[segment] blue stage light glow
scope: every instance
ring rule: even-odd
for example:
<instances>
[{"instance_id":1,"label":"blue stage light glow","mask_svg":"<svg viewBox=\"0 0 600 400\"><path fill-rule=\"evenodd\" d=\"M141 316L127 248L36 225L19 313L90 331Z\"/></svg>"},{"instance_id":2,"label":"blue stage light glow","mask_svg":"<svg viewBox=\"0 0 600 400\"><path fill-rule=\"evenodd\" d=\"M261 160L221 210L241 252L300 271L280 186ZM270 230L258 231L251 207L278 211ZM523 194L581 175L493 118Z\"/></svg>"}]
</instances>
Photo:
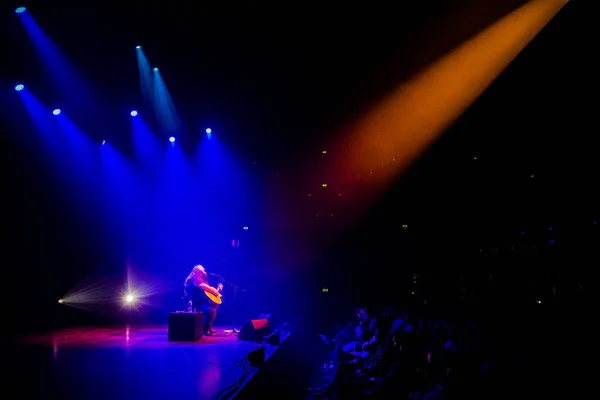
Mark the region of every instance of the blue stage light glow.
<instances>
[{"instance_id":1,"label":"blue stage light glow","mask_svg":"<svg viewBox=\"0 0 600 400\"><path fill-rule=\"evenodd\" d=\"M207 128L206 131L207 135L208 134L212 133L212 129L211 128Z\"/></svg>"},{"instance_id":2,"label":"blue stage light glow","mask_svg":"<svg viewBox=\"0 0 600 400\"><path fill-rule=\"evenodd\" d=\"M24 7L19 7L15 9L15 12L19 14L25 12L26 10L26 8Z\"/></svg>"},{"instance_id":3,"label":"blue stage light glow","mask_svg":"<svg viewBox=\"0 0 600 400\"><path fill-rule=\"evenodd\" d=\"M153 70L154 72L158 72L160 70L156 67L154 67Z\"/></svg>"},{"instance_id":4,"label":"blue stage light glow","mask_svg":"<svg viewBox=\"0 0 600 400\"><path fill-rule=\"evenodd\" d=\"M134 117L138 115L138 112L134 110L133 111L132 110L130 114L133 118Z\"/></svg>"},{"instance_id":5,"label":"blue stage light glow","mask_svg":"<svg viewBox=\"0 0 600 400\"><path fill-rule=\"evenodd\" d=\"M19 84L15 86L15 90L18 91L22 91L24 89L24 85L23 84Z\"/></svg>"},{"instance_id":6,"label":"blue stage light glow","mask_svg":"<svg viewBox=\"0 0 600 400\"><path fill-rule=\"evenodd\" d=\"M61 110L60 109L57 109L53 110L53 115L55 115L56 116L61 114Z\"/></svg>"},{"instance_id":7,"label":"blue stage light glow","mask_svg":"<svg viewBox=\"0 0 600 400\"><path fill-rule=\"evenodd\" d=\"M102 140L101 145L105 145L106 144L106 140Z\"/></svg>"},{"instance_id":8,"label":"blue stage light glow","mask_svg":"<svg viewBox=\"0 0 600 400\"><path fill-rule=\"evenodd\" d=\"M138 50L142 48L139 44L137 47L136 45L136 49L138 49Z\"/></svg>"},{"instance_id":9,"label":"blue stage light glow","mask_svg":"<svg viewBox=\"0 0 600 400\"><path fill-rule=\"evenodd\" d=\"M172 144L173 143L175 142L175 137L170 137L169 140Z\"/></svg>"}]
</instances>

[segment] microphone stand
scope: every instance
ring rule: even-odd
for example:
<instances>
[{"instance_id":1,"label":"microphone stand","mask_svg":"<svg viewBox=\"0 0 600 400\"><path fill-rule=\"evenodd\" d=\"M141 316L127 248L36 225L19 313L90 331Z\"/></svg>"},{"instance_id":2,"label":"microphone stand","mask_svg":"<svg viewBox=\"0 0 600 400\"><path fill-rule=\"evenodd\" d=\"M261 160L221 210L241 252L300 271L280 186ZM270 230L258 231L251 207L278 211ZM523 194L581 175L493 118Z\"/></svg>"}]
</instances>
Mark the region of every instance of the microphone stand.
<instances>
[{"instance_id":1,"label":"microphone stand","mask_svg":"<svg viewBox=\"0 0 600 400\"><path fill-rule=\"evenodd\" d=\"M232 283L225 280L222 276L215 274L208 274L213 276L218 277L221 283L225 284L229 286L233 289L233 293L232 314L233 315L232 320L232 335L238 334L241 331L236 328L236 320L237 298L239 292L245 293L247 291Z\"/></svg>"}]
</instances>

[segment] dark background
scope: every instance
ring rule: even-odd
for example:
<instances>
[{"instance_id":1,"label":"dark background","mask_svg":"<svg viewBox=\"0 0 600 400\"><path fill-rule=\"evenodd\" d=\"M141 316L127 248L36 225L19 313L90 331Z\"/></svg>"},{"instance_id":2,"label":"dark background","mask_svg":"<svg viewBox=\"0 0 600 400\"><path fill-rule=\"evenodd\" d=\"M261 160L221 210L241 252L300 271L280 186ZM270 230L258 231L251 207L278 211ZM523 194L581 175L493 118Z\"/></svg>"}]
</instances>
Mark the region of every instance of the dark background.
<instances>
[{"instance_id":1,"label":"dark background","mask_svg":"<svg viewBox=\"0 0 600 400\"><path fill-rule=\"evenodd\" d=\"M147 56L159 67L184 121L183 136L201 126L211 125L251 170L257 182L256 216L269 219L267 203L279 202L291 217L277 227L264 223L250 242L267 253L269 240L288 243L287 247L265 258L282 265L293 264L293 278L282 283L316 305L324 300L338 304L405 302L440 304L496 302L576 301L593 285L590 269L597 263L598 229L597 159L594 138L595 65L589 52L592 28L587 27L582 2L571 1L444 136L351 228L341 232L334 227L349 209L330 199L307 199L295 182L324 168L318 156L335 132L386 91L475 32L448 32L437 48L423 49L414 57L414 41L452 7L469 6L469 1L453 2L430 0L392 6L384 2L364 5L189 5L137 4L130 2L26 4L42 27L100 93L99 101L108 111L90 110L89 135L119 142L118 135L128 124L117 117L139 101L139 80L133 47L141 43ZM51 96L44 79L44 67L34 61L33 49L11 8L2 12L3 54L9 55L2 77L2 163L4 290L8 318L25 330L45 325L55 320L56 299L91 268L103 263L111 270L111 260L103 260L94 229L84 229L63 202L50 173L30 149L14 138L23 127L11 111L18 106L12 87L22 80L36 86L42 98ZM490 10L476 31L525 2L509 1ZM314 214L315 208L337 216L326 221L294 217ZM23 310L39 309L40 317L23 319ZM329 244L314 255L311 245L323 241ZM296 303L293 314L307 311ZM319 293L324 285L330 287L329 293Z\"/></svg>"}]
</instances>

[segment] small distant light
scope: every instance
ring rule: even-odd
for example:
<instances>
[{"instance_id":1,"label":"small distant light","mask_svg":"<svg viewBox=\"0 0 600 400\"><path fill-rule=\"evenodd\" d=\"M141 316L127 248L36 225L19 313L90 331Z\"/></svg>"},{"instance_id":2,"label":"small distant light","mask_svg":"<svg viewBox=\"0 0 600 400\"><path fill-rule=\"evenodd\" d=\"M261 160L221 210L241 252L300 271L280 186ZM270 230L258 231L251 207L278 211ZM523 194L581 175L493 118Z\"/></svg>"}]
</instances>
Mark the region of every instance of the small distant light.
<instances>
[{"instance_id":1,"label":"small distant light","mask_svg":"<svg viewBox=\"0 0 600 400\"><path fill-rule=\"evenodd\" d=\"M478 159L477 156L473 156L475 157L472 159L477 160Z\"/></svg>"},{"instance_id":2,"label":"small distant light","mask_svg":"<svg viewBox=\"0 0 600 400\"><path fill-rule=\"evenodd\" d=\"M139 45L135 47L135 48L139 50L139 49L143 48Z\"/></svg>"},{"instance_id":3,"label":"small distant light","mask_svg":"<svg viewBox=\"0 0 600 400\"><path fill-rule=\"evenodd\" d=\"M554 244L555 241L554 240L550 240L549 242L550 244Z\"/></svg>"},{"instance_id":4,"label":"small distant light","mask_svg":"<svg viewBox=\"0 0 600 400\"><path fill-rule=\"evenodd\" d=\"M324 150L323 149L322 154L327 154L327 152L328 151Z\"/></svg>"},{"instance_id":5,"label":"small distant light","mask_svg":"<svg viewBox=\"0 0 600 400\"><path fill-rule=\"evenodd\" d=\"M552 231L554 229L551 227L550 226L549 231Z\"/></svg>"},{"instance_id":6,"label":"small distant light","mask_svg":"<svg viewBox=\"0 0 600 400\"><path fill-rule=\"evenodd\" d=\"M126 295L125 299L125 303L130 304L134 302L135 298L133 295L134 294L129 294L127 295Z\"/></svg>"},{"instance_id":7,"label":"small distant light","mask_svg":"<svg viewBox=\"0 0 600 400\"><path fill-rule=\"evenodd\" d=\"M532 174L531 173L530 178L535 178L535 176L536 175Z\"/></svg>"},{"instance_id":8,"label":"small distant light","mask_svg":"<svg viewBox=\"0 0 600 400\"><path fill-rule=\"evenodd\" d=\"M154 67L153 70L154 72L158 72L160 70L156 67Z\"/></svg>"},{"instance_id":9,"label":"small distant light","mask_svg":"<svg viewBox=\"0 0 600 400\"><path fill-rule=\"evenodd\" d=\"M212 129L210 128L208 128L204 131L208 134L212 133Z\"/></svg>"},{"instance_id":10,"label":"small distant light","mask_svg":"<svg viewBox=\"0 0 600 400\"><path fill-rule=\"evenodd\" d=\"M248 230L248 226L244 226L243 229L244 230Z\"/></svg>"},{"instance_id":11,"label":"small distant light","mask_svg":"<svg viewBox=\"0 0 600 400\"><path fill-rule=\"evenodd\" d=\"M59 299L58 302L59 304L63 304L64 300L63 302L63 299Z\"/></svg>"},{"instance_id":12,"label":"small distant light","mask_svg":"<svg viewBox=\"0 0 600 400\"><path fill-rule=\"evenodd\" d=\"M176 139L174 138L176 137L170 137L169 140L171 143L174 143Z\"/></svg>"},{"instance_id":13,"label":"small distant light","mask_svg":"<svg viewBox=\"0 0 600 400\"><path fill-rule=\"evenodd\" d=\"M133 111L132 110L130 114L133 118L134 117L138 115L138 112L134 110Z\"/></svg>"},{"instance_id":14,"label":"small distant light","mask_svg":"<svg viewBox=\"0 0 600 400\"><path fill-rule=\"evenodd\" d=\"M409 228L408 227L408 225L406 224L402 224L402 228L405 229Z\"/></svg>"},{"instance_id":15,"label":"small distant light","mask_svg":"<svg viewBox=\"0 0 600 400\"><path fill-rule=\"evenodd\" d=\"M61 114L61 110L60 109L57 109L53 110L53 115L55 115L56 116Z\"/></svg>"},{"instance_id":16,"label":"small distant light","mask_svg":"<svg viewBox=\"0 0 600 400\"><path fill-rule=\"evenodd\" d=\"M521 235L524 235L526 233L523 231L522 230Z\"/></svg>"},{"instance_id":17,"label":"small distant light","mask_svg":"<svg viewBox=\"0 0 600 400\"><path fill-rule=\"evenodd\" d=\"M102 146L106 144L106 140L102 140L101 144Z\"/></svg>"},{"instance_id":18,"label":"small distant light","mask_svg":"<svg viewBox=\"0 0 600 400\"><path fill-rule=\"evenodd\" d=\"M18 91L22 91L24 89L24 85L23 84L19 84L15 86L15 90Z\"/></svg>"},{"instance_id":19,"label":"small distant light","mask_svg":"<svg viewBox=\"0 0 600 400\"><path fill-rule=\"evenodd\" d=\"M593 225L597 225L597 221L595 221L594 220Z\"/></svg>"},{"instance_id":20,"label":"small distant light","mask_svg":"<svg viewBox=\"0 0 600 400\"><path fill-rule=\"evenodd\" d=\"M538 303L536 304L540 304L543 302L540 300L535 301Z\"/></svg>"},{"instance_id":21,"label":"small distant light","mask_svg":"<svg viewBox=\"0 0 600 400\"><path fill-rule=\"evenodd\" d=\"M328 287L324 287L322 290L323 293L328 293L329 290Z\"/></svg>"},{"instance_id":22,"label":"small distant light","mask_svg":"<svg viewBox=\"0 0 600 400\"><path fill-rule=\"evenodd\" d=\"M326 188L324 187L327 187L327 185L328 184L324 183L323 182L322 187Z\"/></svg>"},{"instance_id":23,"label":"small distant light","mask_svg":"<svg viewBox=\"0 0 600 400\"><path fill-rule=\"evenodd\" d=\"M19 7L15 9L15 12L18 14L22 13L26 11L26 8L24 7Z\"/></svg>"}]
</instances>

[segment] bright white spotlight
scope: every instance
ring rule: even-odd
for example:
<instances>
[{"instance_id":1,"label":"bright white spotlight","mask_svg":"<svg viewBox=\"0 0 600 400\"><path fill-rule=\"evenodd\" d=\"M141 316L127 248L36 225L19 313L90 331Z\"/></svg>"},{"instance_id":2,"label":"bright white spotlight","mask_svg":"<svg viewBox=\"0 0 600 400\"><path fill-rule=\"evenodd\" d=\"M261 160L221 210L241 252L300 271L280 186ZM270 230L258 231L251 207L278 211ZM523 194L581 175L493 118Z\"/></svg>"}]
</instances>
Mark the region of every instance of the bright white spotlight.
<instances>
[{"instance_id":1,"label":"bright white spotlight","mask_svg":"<svg viewBox=\"0 0 600 400\"><path fill-rule=\"evenodd\" d=\"M212 133L212 129L211 128L207 128L205 132L208 134Z\"/></svg>"},{"instance_id":2,"label":"bright white spotlight","mask_svg":"<svg viewBox=\"0 0 600 400\"><path fill-rule=\"evenodd\" d=\"M169 140L172 144L173 143L175 142L175 137L170 137Z\"/></svg>"},{"instance_id":3,"label":"bright white spotlight","mask_svg":"<svg viewBox=\"0 0 600 400\"><path fill-rule=\"evenodd\" d=\"M124 298L126 304L132 304L135 300L135 298L133 294L129 294L125 296L125 300Z\"/></svg>"},{"instance_id":4,"label":"bright white spotlight","mask_svg":"<svg viewBox=\"0 0 600 400\"><path fill-rule=\"evenodd\" d=\"M154 67L153 70L154 72L158 72L160 70L156 67Z\"/></svg>"},{"instance_id":5,"label":"bright white spotlight","mask_svg":"<svg viewBox=\"0 0 600 400\"><path fill-rule=\"evenodd\" d=\"M106 140L102 140L101 144L102 146L106 144Z\"/></svg>"},{"instance_id":6,"label":"bright white spotlight","mask_svg":"<svg viewBox=\"0 0 600 400\"><path fill-rule=\"evenodd\" d=\"M142 48L139 44L137 47L136 45L136 49L138 49L138 50Z\"/></svg>"},{"instance_id":7,"label":"bright white spotlight","mask_svg":"<svg viewBox=\"0 0 600 400\"><path fill-rule=\"evenodd\" d=\"M133 111L132 110L130 114L133 118L134 117L138 115L138 112L134 110Z\"/></svg>"},{"instance_id":8,"label":"bright white spotlight","mask_svg":"<svg viewBox=\"0 0 600 400\"><path fill-rule=\"evenodd\" d=\"M61 110L60 109L56 109L54 110L53 111L53 115L57 116L61 114Z\"/></svg>"},{"instance_id":9,"label":"bright white spotlight","mask_svg":"<svg viewBox=\"0 0 600 400\"><path fill-rule=\"evenodd\" d=\"M59 304L63 304L64 300L63 302L63 299L59 299L58 302Z\"/></svg>"},{"instance_id":10,"label":"bright white spotlight","mask_svg":"<svg viewBox=\"0 0 600 400\"><path fill-rule=\"evenodd\" d=\"M15 86L15 90L18 91L22 91L24 89L24 85L23 84L19 84Z\"/></svg>"},{"instance_id":11,"label":"bright white spotlight","mask_svg":"<svg viewBox=\"0 0 600 400\"><path fill-rule=\"evenodd\" d=\"M15 12L18 14L22 13L26 11L26 8L24 7L19 7L15 9Z\"/></svg>"}]
</instances>

